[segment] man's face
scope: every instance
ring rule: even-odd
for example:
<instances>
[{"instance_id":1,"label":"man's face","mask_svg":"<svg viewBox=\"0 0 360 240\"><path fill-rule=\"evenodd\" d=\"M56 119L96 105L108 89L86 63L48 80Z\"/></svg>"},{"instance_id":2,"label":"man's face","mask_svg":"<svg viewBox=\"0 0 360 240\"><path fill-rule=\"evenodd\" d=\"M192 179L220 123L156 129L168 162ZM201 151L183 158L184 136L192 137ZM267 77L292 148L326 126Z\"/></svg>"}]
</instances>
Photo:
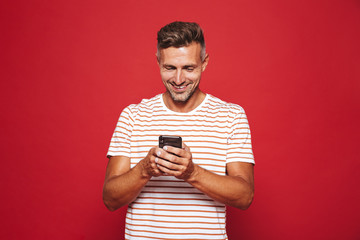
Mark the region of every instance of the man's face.
<instances>
[{"instance_id":1,"label":"man's face","mask_svg":"<svg viewBox=\"0 0 360 240\"><path fill-rule=\"evenodd\" d=\"M200 82L202 72L205 70L208 61L208 57L206 56L203 62L200 55L201 51L201 44L193 42L189 46L177 48L171 47L165 49L161 49L159 58L158 62L160 69L160 74L163 82L167 90L170 94L173 100L179 102L184 102L188 101L194 92L198 91L198 87Z\"/></svg>"}]
</instances>

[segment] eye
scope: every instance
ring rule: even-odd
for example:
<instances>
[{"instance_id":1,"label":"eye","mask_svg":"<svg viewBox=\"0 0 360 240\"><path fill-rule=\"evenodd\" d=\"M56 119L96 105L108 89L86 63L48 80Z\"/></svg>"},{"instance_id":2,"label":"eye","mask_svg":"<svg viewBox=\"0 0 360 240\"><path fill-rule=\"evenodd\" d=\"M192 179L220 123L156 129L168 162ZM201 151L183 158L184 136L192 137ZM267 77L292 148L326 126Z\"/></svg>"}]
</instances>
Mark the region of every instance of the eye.
<instances>
[{"instance_id":1,"label":"eye","mask_svg":"<svg viewBox=\"0 0 360 240\"><path fill-rule=\"evenodd\" d=\"M192 67L188 67L185 69L189 72L191 72L196 68Z\"/></svg>"},{"instance_id":2,"label":"eye","mask_svg":"<svg viewBox=\"0 0 360 240\"><path fill-rule=\"evenodd\" d=\"M169 70L174 70L176 68L172 66L164 66L165 69L171 71Z\"/></svg>"}]
</instances>

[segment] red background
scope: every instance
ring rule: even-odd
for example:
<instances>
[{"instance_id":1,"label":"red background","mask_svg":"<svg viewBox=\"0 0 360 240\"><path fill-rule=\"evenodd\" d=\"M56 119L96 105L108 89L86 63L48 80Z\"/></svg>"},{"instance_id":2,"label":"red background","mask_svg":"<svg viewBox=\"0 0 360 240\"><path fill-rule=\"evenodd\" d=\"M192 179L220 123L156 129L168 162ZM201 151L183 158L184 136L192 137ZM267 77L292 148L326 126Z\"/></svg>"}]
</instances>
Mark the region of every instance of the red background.
<instances>
[{"instance_id":1,"label":"red background","mask_svg":"<svg viewBox=\"0 0 360 240\"><path fill-rule=\"evenodd\" d=\"M130 103L136 103L163 91L155 59L156 33L166 23L176 20L197 21L204 28L210 62L201 82L203 90L225 100L237 103L245 108L251 125L256 163L256 192L253 204L246 212L229 207L228 232L230 239L360 239L359 147L360 91L360 2L354 0L256 1L102 1L96 0L84 1L4 0L0 2L1 116L1 172L0 239L123 239L124 209L111 213L103 206L101 192L107 160L105 154L120 111Z\"/></svg>"}]
</instances>

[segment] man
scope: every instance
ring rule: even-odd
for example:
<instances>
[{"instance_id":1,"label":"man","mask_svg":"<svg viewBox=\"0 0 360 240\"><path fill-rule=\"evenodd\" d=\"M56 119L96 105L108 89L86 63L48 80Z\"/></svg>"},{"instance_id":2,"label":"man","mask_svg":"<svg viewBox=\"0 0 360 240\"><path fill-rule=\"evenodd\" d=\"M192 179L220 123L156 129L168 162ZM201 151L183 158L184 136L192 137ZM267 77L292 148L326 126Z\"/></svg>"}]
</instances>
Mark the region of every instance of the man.
<instances>
[{"instance_id":1,"label":"man","mask_svg":"<svg viewBox=\"0 0 360 240\"><path fill-rule=\"evenodd\" d=\"M162 80L167 91L150 99L145 99L139 104L130 105L123 110L112 138L108 154L109 160L107 168L103 192L104 204L112 211L128 204L125 232L125 239L227 239L225 224L225 204L246 210L252 202L254 190L253 169L254 161L251 146L250 132L245 112L240 106L225 102L209 94L202 92L199 87L201 76L209 61L209 57L206 53L203 32L197 23L174 22L165 26L158 32L157 59ZM182 148L167 146L162 149L157 147L159 135L174 135L181 136L183 140Z\"/></svg>"}]
</instances>

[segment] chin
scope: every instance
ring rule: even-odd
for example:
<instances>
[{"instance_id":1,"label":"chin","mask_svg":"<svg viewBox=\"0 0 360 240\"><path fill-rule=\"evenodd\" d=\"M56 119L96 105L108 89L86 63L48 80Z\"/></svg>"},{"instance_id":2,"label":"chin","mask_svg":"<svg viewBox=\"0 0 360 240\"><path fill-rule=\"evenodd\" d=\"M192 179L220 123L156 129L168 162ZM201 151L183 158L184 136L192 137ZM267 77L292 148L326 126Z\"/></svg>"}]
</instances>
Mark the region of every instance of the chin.
<instances>
[{"instance_id":1,"label":"chin","mask_svg":"<svg viewBox=\"0 0 360 240\"><path fill-rule=\"evenodd\" d=\"M176 93L170 92L171 98L174 100L172 101L179 102L184 102L188 101L191 96L191 94L187 93L178 94Z\"/></svg>"}]
</instances>

